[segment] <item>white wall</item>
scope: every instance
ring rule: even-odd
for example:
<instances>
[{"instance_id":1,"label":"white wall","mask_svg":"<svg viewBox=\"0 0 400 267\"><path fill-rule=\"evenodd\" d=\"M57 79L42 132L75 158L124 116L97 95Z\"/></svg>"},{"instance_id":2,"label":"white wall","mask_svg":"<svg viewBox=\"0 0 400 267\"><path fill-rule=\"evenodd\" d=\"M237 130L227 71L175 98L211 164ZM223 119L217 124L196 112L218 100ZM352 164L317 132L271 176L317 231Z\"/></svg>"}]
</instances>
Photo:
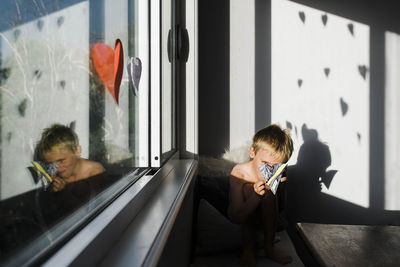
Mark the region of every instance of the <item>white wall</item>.
<instances>
[{"instance_id":1,"label":"white wall","mask_svg":"<svg viewBox=\"0 0 400 267\"><path fill-rule=\"evenodd\" d=\"M255 30L254 25L255 9L255 0L250 0L246 1L240 0L230 1L230 122L230 149L242 146L246 142L251 139L254 133L255 123L255 68Z\"/></svg>"},{"instance_id":2,"label":"white wall","mask_svg":"<svg viewBox=\"0 0 400 267\"><path fill-rule=\"evenodd\" d=\"M329 188L322 184L322 192L365 208L369 207L370 161L369 147L370 107L369 67L370 61L370 25L365 24L289 1L281 0L272 0L272 42L271 46L272 66L271 96L272 100L271 113L272 122L280 123L284 127L291 125L293 137L295 141L295 151L290 163L296 164L299 149L304 141L301 131L303 125L318 133L318 140L329 146L332 162L325 171L337 171ZM254 97L254 67L255 63L254 32L254 1L230 1L230 147L233 148L241 145L251 138L254 132ZM398 173L400 144L397 140L399 131L397 119L399 79L396 74L399 68L399 35L387 32L385 43L386 62L385 119L385 210L398 210L400 199L396 193L400 187ZM365 66L366 70L365 78L360 74L360 68ZM305 12L305 22L301 20L299 12ZM329 76L324 73L324 68L329 68ZM323 16L327 16L326 26L323 23ZM302 79L302 86L298 85L298 79ZM349 23L353 28L353 34L350 30Z\"/></svg>"},{"instance_id":3,"label":"white wall","mask_svg":"<svg viewBox=\"0 0 400 267\"><path fill-rule=\"evenodd\" d=\"M329 146L332 162L325 171L337 170L329 189L323 183L322 192L364 207L369 207L369 75L368 70L365 79L360 75L359 66L365 66L369 70L369 26L344 18L288 1L278 0L272 0L272 68L272 107L272 122L278 122L285 127L288 121L293 127L292 135L295 142L295 151L289 163L296 164L298 153L305 139L300 132L304 124L309 129L317 130L318 140ZM348 28L350 22L353 26L353 35ZM327 15L326 25L324 25L322 18ZM325 67L330 69L328 76L324 71ZM304 14L304 23L299 15ZM301 87L297 80L302 80Z\"/></svg>"}]
</instances>

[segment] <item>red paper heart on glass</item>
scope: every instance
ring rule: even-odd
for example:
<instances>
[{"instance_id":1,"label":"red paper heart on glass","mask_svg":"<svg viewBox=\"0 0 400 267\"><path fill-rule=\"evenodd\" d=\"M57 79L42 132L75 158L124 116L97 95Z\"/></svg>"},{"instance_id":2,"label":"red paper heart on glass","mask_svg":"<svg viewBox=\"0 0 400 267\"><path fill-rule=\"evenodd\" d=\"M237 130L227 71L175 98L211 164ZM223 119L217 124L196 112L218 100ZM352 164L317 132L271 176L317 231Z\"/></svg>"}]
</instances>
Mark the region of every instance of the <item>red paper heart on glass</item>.
<instances>
[{"instance_id":1,"label":"red paper heart on glass","mask_svg":"<svg viewBox=\"0 0 400 267\"><path fill-rule=\"evenodd\" d=\"M123 70L123 51L122 42L118 38L115 43L115 47L114 51L110 46L102 43L96 43L92 50L92 56L93 64L98 75L113 97L116 103L119 104L119 91L122 78Z\"/></svg>"}]
</instances>

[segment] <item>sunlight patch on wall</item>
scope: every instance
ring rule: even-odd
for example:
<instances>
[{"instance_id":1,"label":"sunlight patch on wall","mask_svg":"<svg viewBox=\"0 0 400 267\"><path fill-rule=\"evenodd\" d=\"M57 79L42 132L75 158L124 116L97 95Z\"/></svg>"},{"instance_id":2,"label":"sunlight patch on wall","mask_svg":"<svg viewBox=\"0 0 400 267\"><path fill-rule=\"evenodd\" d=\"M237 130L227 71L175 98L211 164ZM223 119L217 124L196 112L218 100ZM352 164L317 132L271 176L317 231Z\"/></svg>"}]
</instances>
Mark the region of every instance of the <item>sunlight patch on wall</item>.
<instances>
[{"instance_id":1,"label":"sunlight patch on wall","mask_svg":"<svg viewBox=\"0 0 400 267\"><path fill-rule=\"evenodd\" d=\"M319 171L313 179L320 184L322 192L364 207L369 207L369 61L369 26L351 20L288 1L272 0L272 42L271 46L272 64L271 96L272 100L272 121L290 129L295 143L295 151L290 161L290 165L299 164L301 157L314 158ZM321 144L308 150L304 149L310 142ZM305 153L299 156L299 150Z\"/></svg>"},{"instance_id":2,"label":"sunlight patch on wall","mask_svg":"<svg viewBox=\"0 0 400 267\"><path fill-rule=\"evenodd\" d=\"M385 36L385 72L386 76L385 81L385 210L400 210L400 198L398 194L400 187L400 175L399 171L400 167L400 144L399 140L400 132L400 123L398 115L400 112L400 75L400 35L386 31Z\"/></svg>"}]
</instances>

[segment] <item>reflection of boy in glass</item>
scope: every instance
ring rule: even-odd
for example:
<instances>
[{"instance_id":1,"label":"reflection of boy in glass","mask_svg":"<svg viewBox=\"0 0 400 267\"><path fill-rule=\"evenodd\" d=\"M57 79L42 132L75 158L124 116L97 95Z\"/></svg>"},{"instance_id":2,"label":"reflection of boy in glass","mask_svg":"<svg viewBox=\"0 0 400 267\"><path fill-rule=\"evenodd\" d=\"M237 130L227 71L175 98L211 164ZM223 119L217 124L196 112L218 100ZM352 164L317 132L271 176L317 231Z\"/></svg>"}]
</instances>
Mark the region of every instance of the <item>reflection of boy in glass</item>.
<instances>
[{"instance_id":1,"label":"reflection of boy in glass","mask_svg":"<svg viewBox=\"0 0 400 267\"><path fill-rule=\"evenodd\" d=\"M288 132L283 130L277 125L270 125L258 131L253 138L253 142L249 153L252 160L244 163L237 164L232 170L230 177L230 197L228 211L228 215L232 221L241 225L242 238L243 242L243 253L240 260L241 265L252 266L256 266L256 259L254 245L254 231L256 215L261 214L264 233L264 248L265 256L283 265L292 261L291 257L280 252L273 247L273 243L276 229L278 213L278 207L283 203L278 203L278 199L282 202L285 191L287 176L284 172L276 196L271 191L260 171L260 166L267 164L271 166L284 163L288 161L293 151L293 142Z\"/></svg>"},{"instance_id":2,"label":"reflection of boy in glass","mask_svg":"<svg viewBox=\"0 0 400 267\"><path fill-rule=\"evenodd\" d=\"M78 138L74 131L69 127L58 124L54 124L49 128L44 129L41 139L38 146L40 158L44 161L57 163L58 167L57 174L53 177L53 191L58 191L63 189L67 184L88 178L99 174L105 171L104 167L100 163L81 158L80 156L81 152L81 146L79 145Z\"/></svg>"}]
</instances>

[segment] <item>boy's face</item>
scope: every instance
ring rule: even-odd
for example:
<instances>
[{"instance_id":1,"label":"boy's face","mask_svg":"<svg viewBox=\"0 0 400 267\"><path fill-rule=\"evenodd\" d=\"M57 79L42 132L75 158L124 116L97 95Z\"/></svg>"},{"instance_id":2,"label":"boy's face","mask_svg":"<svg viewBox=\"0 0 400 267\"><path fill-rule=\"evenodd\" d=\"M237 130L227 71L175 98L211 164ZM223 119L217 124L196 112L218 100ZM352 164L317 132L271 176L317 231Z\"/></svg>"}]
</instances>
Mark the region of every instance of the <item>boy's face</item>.
<instances>
[{"instance_id":1,"label":"boy's face","mask_svg":"<svg viewBox=\"0 0 400 267\"><path fill-rule=\"evenodd\" d=\"M80 146L77 146L73 151L67 147L63 144L55 147L49 152L44 153L43 157L46 162L54 162L58 164L58 168L57 175L64 179L72 176L77 166L78 161L81 151Z\"/></svg>"},{"instance_id":2,"label":"boy's face","mask_svg":"<svg viewBox=\"0 0 400 267\"><path fill-rule=\"evenodd\" d=\"M264 164L268 164L268 165L272 166L276 164L283 163L283 158L280 154L276 153L275 152L269 145L266 144L256 152L255 151L254 147L250 147L250 156L253 160L253 162L257 168Z\"/></svg>"}]
</instances>

